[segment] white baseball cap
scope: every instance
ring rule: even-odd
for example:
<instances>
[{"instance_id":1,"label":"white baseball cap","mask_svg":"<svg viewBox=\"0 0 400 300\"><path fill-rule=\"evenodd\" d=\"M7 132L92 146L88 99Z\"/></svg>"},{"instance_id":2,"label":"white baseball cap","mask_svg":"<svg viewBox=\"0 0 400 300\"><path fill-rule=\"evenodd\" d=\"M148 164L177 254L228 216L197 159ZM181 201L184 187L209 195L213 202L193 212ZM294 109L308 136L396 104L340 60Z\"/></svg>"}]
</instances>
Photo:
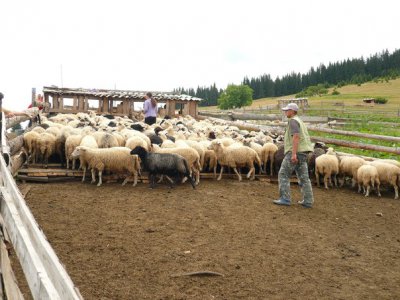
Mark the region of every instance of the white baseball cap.
<instances>
[{"instance_id":1,"label":"white baseball cap","mask_svg":"<svg viewBox=\"0 0 400 300\"><path fill-rule=\"evenodd\" d=\"M298 111L299 108L297 104L295 103L290 103L288 104L287 105L287 106L282 108L282 110L286 111L289 110Z\"/></svg>"}]
</instances>

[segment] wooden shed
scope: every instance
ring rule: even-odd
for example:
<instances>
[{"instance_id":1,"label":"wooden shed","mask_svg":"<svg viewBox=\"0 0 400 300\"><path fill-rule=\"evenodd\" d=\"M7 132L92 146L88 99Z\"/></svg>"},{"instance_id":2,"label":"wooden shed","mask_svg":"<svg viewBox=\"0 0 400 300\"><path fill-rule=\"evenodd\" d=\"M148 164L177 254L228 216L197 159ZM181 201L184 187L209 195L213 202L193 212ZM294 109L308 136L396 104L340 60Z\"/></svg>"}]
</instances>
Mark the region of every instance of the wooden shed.
<instances>
[{"instance_id":1,"label":"wooden shed","mask_svg":"<svg viewBox=\"0 0 400 300\"><path fill-rule=\"evenodd\" d=\"M284 107L288 104L291 103L295 103L297 104L299 108L303 109L308 107L308 98L296 98L292 99L282 99L278 100L279 109Z\"/></svg>"},{"instance_id":2,"label":"wooden shed","mask_svg":"<svg viewBox=\"0 0 400 300\"><path fill-rule=\"evenodd\" d=\"M45 112L71 113L86 112L90 110L94 111L98 114L107 114L123 116L131 116L134 112L134 103L144 103L146 91L116 90L94 89L72 88L61 88L54 86L49 87L43 87L44 102L49 104L45 106ZM164 92L156 92L150 91L159 104L159 110L165 110L165 114L173 118L176 114L185 115L189 115L196 117L198 113L198 103L203 99L187 95Z\"/></svg>"}]
</instances>

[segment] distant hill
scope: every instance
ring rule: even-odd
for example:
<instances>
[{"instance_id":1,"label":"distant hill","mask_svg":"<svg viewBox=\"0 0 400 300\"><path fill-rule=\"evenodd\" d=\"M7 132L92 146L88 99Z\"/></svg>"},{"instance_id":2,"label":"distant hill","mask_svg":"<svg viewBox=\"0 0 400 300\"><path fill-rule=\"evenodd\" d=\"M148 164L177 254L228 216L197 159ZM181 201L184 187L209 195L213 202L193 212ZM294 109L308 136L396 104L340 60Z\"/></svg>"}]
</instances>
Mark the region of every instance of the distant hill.
<instances>
[{"instance_id":1,"label":"distant hill","mask_svg":"<svg viewBox=\"0 0 400 300\"><path fill-rule=\"evenodd\" d=\"M316 105L322 102L345 102L346 104L359 105L363 105L362 99L370 97L383 97L388 99L388 103L380 106L380 108L385 110L396 109L396 110L400 108L400 78L394 80L375 82L367 82L360 85L347 85L335 89L341 94L337 95L331 95L333 88L329 88L329 94L319 97L320 96L308 97L310 105ZM286 99L295 98L295 94L283 96L258 99L253 101L252 105L245 108L258 108L267 106L277 104L279 99ZM201 107L200 110L217 109L216 105L208 107Z\"/></svg>"}]
</instances>

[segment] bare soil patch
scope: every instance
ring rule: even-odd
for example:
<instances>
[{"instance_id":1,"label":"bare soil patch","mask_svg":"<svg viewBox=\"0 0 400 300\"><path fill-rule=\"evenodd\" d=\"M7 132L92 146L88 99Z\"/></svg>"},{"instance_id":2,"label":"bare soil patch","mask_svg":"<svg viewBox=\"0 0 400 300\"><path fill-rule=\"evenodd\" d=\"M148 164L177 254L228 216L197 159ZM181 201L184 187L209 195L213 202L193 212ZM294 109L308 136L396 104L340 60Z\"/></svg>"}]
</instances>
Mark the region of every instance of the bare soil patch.
<instances>
[{"instance_id":1,"label":"bare soil patch","mask_svg":"<svg viewBox=\"0 0 400 300\"><path fill-rule=\"evenodd\" d=\"M249 182L203 180L195 191L187 184L171 189L163 185L151 191L146 183L134 187L111 183L98 187L86 183L76 182L45 184L29 184L26 200L34 215L76 285L85 299L400 299L400 201L393 199L393 192L388 192L380 199L374 196L366 198L349 189L332 189L328 191L314 188L315 204L314 209L306 209L295 203L290 207L274 206L271 201L279 195L277 185L259 181ZM217 271L225 276L181 276L184 272ZM299 187L292 185L293 203L300 199Z\"/></svg>"}]
</instances>

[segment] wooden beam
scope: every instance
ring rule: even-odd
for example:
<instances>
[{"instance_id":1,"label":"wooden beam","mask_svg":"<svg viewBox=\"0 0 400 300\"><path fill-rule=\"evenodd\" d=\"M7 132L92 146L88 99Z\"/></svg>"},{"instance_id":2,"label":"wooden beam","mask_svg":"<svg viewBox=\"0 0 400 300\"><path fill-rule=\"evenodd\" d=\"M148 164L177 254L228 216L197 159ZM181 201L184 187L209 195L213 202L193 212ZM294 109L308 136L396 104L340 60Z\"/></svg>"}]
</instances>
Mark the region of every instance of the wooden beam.
<instances>
[{"instance_id":1,"label":"wooden beam","mask_svg":"<svg viewBox=\"0 0 400 300\"><path fill-rule=\"evenodd\" d=\"M400 155L400 148L398 147L388 147L375 145L360 143L342 140L330 138L318 137L311 136L311 141L316 142L318 141L323 142L327 144L330 144L342 146L350 148L362 149L376 151L395 154Z\"/></svg>"},{"instance_id":2,"label":"wooden beam","mask_svg":"<svg viewBox=\"0 0 400 300\"><path fill-rule=\"evenodd\" d=\"M383 141L391 142L400 143L400 137L396 137L380 135L363 133L359 132L331 129L321 127L311 126L307 126L308 130L319 132L323 132L327 133L336 134L347 136L352 136L365 138L378 140Z\"/></svg>"}]
</instances>

